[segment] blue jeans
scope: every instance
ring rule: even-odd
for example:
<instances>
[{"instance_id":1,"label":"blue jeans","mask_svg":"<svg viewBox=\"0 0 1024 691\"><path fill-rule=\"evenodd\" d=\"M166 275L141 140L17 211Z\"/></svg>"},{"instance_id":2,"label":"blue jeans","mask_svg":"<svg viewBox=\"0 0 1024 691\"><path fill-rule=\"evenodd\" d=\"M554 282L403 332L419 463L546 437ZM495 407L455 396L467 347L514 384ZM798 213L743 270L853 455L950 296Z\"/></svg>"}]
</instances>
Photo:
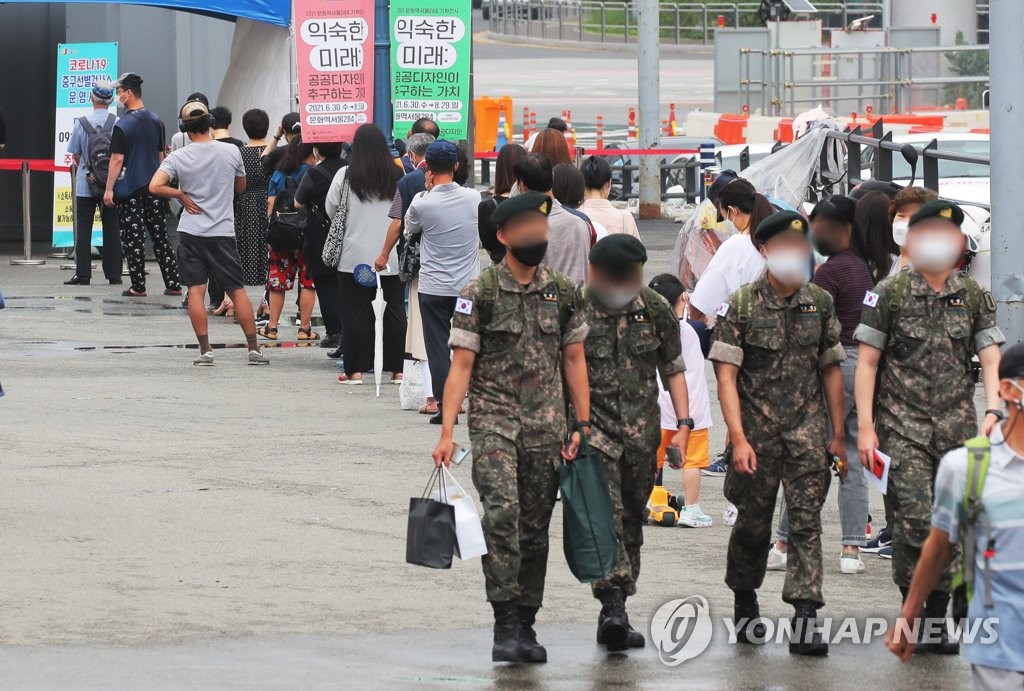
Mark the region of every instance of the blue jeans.
<instances>
[{"instance_id":1,"label":"blue jeans","mask_svg":"<svg viewBox=\"0 0 1024 691\"><path fill-rule=\"evenodd\" d=\"M854 394L854 375L858 359L858 346L845 346L846 360L841 363L842 378L844 387L845 431L845 444L849 471L845 480L840 486L838 498L839 504L841 529L843 534L842 541L844 546L864 546L868 511L868 494L866 481L858 461L857 446L858 423ZM778 539L784 541L788 540L788 516L784 497L780 499Z\"/></svg>"}]
</instances>

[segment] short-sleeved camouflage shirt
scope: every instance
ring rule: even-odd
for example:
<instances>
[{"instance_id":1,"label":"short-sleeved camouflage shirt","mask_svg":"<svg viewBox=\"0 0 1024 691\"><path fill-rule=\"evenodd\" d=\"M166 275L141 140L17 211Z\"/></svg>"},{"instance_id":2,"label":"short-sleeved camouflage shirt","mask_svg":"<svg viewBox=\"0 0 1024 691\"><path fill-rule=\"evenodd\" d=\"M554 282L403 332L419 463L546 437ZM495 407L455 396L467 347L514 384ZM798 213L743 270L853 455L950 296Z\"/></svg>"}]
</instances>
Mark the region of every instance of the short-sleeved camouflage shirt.
<instances>
[{"instance_id":1,"label":"short-sleeved camouflage shirt","mask_svg":"<svg viewBox=\"0 0 1024 691\"><path fill-rule=\"evenodd\" d=\"M756 282L737 291L719 310L714 332L714 341L709 358L716 362L732 364L740 368L737 381L744 432L756 452L758 444L781 440L791 454L798 455L827 444L830 434L820 371L846 359L839 339L841 328L835 314L831 296L817 286L805 285L788 299L779 297L764 274ZM744 315L737 296L744 290L751 291L750 314Z\"/></svg>"},{"instance_id":2,"label":"short-sleeved camouflage shirt","mask_svg":"<svg viewBox=\"0 0 1024 691\"><path fill-rule=\"evenodd\" d=\"M977 423L974 402L975 383L973 376L972 356L987 346L1004 342L1005 338L997 326L994 300L969 277L959 272L952 273L941 290L935 293L919 272L910 270L906 277L892 276L882 281L866 298L860 324L853 335L857 341L883 351L877 397L876 421L879 426L941 453L960 445L976 431ZM897 296L899 282L909 279L909 295Z\"/></svg>"},{"instance_id":3,"label":"short-sleeved camouflage shirt","mask_svg":"<svg viewBox=\"0 0 1024 691\"><path fill-rule=\"evenodd\" d=\"M520 439L527 448L561 442L566 432L566 405L562 369L562 351L565 346L583 342L588 332L582 307L574 293L568 294L573 310L563 325L561 310L562 290L554 270L542 264L530 285L520 285L503 262L487 270L495 272L498 287L492 304L483 305L479 278L468 283L457 302L449 344L453 348L464 348L476 353L470 388L469 427L471 432L491 432L514 442Z\"/></svg>"},{"instance_id":4,"label":"short-sleeved camouflage shirt","mask_svg":"<svg viewBox=\"0 0 1024 691\"><path fill-rule=\"evenodd\" d=\"M660 438L660 410L656 377L660 373L664 383L670 375L685 371L681 350L679 322L668 303L653 290L644 289L626 309L613 312L606 311L592 299L586 299L585 312L589 330L585 345L589 379L592 429L590 441L593 446L616 459L622 454L624 440L644 442L657 448Z\"/></svg>"}]
</instances>

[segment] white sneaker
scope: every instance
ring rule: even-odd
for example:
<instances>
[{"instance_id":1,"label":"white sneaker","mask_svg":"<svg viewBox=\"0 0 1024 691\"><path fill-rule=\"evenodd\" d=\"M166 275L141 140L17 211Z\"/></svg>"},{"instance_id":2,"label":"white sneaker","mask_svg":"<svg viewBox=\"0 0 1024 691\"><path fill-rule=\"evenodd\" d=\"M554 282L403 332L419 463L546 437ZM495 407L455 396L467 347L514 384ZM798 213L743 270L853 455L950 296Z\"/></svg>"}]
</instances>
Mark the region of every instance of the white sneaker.
<instances>
[{"instance_id":1,"label":"white sneaker","mask_svg":"<svg viewBox=\"0 0 1024 691\"><path fill-rule=\"evenodd\" d=\"M787 553L780 551L773 545L768 556L767 567L767 571L785 571L787 567L788 559Z\"/></svg>"},{"instance_id":2,"label":"white sneaker","mask_svg":"<svg viewBox=\"0 0 1024 691\"><path fill-rule=\"evenodd\" d=\"M214 355L212 351L208 351L210 352L203 353L196 359L194 360L193 364L196 366L212 366L214 363Z\"/></svg>"},{"instance_id":3,"label":"white sneaker","mask_svg":"<svg viewBox=\"0 0 1024 691\"><path fill-rule=\"evenodd\" d=\"M712 518L700 510L699 505L695 505L685 506L679 514L679 523L680 527L700 528L712 527Z\"/></svg>"},{"instance_id":4,"label":"white sneaker","mask_svg":"<svg viewBox=\"0 0 1024 691\"><path fill-rule=\"evenodd\" d=\"M858 553L848 553L844 552L841 556L840 563L840 571L844 574L855 574L862 573L867 569Z\"/></svg>"},{"instance_id":5,"label":"white sneaker","mask_svg":"<svg viewBox=\"0 0 1024 691\"><path fill-rule=\"evenodd\" d=\"M248 365L268 365L270 361L260 350L250 350L248 354Z\"/></svg>"},{"instance_id":6,"label":"white sneaker","mask_svg":"<svg viewBox=\"0 0 1024 691\"><path fill-rule=\"evenodd\" d=\"M723 516L722 520L724 525L731 528L735 523L738 515L738 508L730 502L727 507L723 512Z\"/></svg>"}]
</instances>

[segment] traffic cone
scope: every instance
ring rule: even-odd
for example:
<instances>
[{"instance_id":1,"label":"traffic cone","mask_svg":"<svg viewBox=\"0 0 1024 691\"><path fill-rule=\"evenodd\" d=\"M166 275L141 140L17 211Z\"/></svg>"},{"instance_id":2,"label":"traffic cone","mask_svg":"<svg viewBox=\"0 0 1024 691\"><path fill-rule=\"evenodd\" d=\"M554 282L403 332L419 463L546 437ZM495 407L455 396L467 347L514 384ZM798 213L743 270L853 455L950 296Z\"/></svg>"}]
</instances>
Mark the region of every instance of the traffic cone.
<instances>
[{"instance_id":1,"label":"traffic cone","mask_svg":"<svg viewBox=\"0 0 1024 691\"><path fill-rule=\"evenodd\" d=\"M530 135L529 124L529 116L530 112L528 107L523 107L523 142L528 141Z\"/></svg>"},{"instance_id":2,"label":"traffic cone","mask_svg":"<svg viewBox=\"0 0 1024 691\"><path fill-rule=\"evenodd\" d=\"M628 119L627 140L637 140L636 117L636 108L630 107L628 111Z\"/></svg>"},{"instance_id":3,"label":"traffic cone","mask_svg":"<svg viewBox=\"0 0 1024 691\"><path fill-rule=\"evenodd\" d=\"M596 119L597 120L596 129L596 149L604 149L603 140L603 116L598 115Z\"/></svg>"},{"instance_id":4,"label":"traffic cone","mask_svg":"<svg viewBox=\"0 0 1024 691\"><path fill-rule=\"evenodd\" d=\"M502 106L500 111L498 125L498 130L495 148L496 151L500 151L502 147L508 144L509 142L507 135L507 124L504 106Z\"/></svg>"},{"instance_id":5,"label":"traffic cone","mask_svg":"<svg viewBox=\"0 0 1024 691\"><path fill-rule=\"evenodd\" d=\"M674 136L678 135L679 131L678 124L676 118L675 104L671 102L670 106L669 125L669 135Z\"/></svg>"},{"instance_id":6,"label":"traffic cone","mask_svg":"<svg viewBox=\"0 0 1024 691\"><path fill-rule=\"evenodd\" d=\"M565 134L570 151L574 151L576 146L576 133L571 121L571 111L565 111L565 120L567 127L566 134Z\"/></svg>"}]
</instances>

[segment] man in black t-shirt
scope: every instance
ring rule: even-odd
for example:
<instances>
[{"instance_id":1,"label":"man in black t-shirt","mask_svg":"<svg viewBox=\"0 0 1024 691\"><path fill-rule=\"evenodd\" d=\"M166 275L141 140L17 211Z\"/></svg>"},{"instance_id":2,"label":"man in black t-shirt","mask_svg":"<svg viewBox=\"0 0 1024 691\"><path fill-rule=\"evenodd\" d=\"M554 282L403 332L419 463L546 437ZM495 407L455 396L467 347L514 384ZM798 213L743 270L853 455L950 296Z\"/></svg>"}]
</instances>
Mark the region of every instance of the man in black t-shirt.
<instances>
[{"instance_id":1,"label":"man in black t-shirt","mask_svg":"<svg viewBox=\"0 0 1024 691\"><path fill-rule=\"evenodd\" d=\"M182 295L176 261L168 237L166 222L166 201L149 193L149 182L164 158L165 131L163 123L156 114L146 109L141 97L142 77L131 72L123 74L114 85L118 100L125 110L124 116L115 124L111 140L111 155L103 202L110 207L117 206L123 250L128 265L131 287L121 294L127 297L146 297L144 233L148 230L165 285L164 295Z\"/></svg>"}]
</instances>

